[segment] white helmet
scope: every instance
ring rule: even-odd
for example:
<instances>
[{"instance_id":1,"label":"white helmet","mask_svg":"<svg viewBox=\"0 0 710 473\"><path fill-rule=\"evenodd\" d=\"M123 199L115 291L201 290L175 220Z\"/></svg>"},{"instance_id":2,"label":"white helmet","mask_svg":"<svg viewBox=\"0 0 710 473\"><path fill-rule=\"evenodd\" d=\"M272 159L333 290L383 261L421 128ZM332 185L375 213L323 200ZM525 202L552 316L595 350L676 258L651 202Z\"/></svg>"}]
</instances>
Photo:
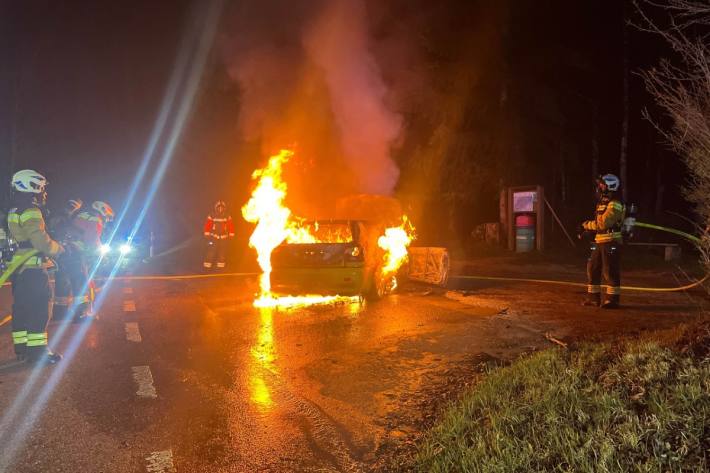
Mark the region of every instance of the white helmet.
<instances>
[{"instance_id":1,"label":"white helmet","mask_svg":"<svg viewBox=\"0 0 710 473\"><path fill-rule=\"evenodd\" d=\"M615 192L620 188L620 179L616 175L612 174L606 174L599 179L607 186L608 191Z\"/></svg>"},{"instance_id":2,"label":"white helmet","mask_svg":"<svg viewBox=\"0 0 710 473\"><path fill-rule=\"evenodd\" d=\"M26 169L16 172L13 176L11 185L14 190L19 192L39 194L43 193L46 185L47 185L47 181L45 177L33 170L29 169Z\"/></svg>"},{"instance_id":3,"label":"white helmet","mask_svg":"<svg viewBox=\"0 0 710 473\"><path fill-rule=\"evenodd\" d=\"M96 201L92 203L92 208L98 212L103 217L105 221L112 221L115 215L113 210L109 204L105 202L101 201Z\"/></svg>"}]
</instances>

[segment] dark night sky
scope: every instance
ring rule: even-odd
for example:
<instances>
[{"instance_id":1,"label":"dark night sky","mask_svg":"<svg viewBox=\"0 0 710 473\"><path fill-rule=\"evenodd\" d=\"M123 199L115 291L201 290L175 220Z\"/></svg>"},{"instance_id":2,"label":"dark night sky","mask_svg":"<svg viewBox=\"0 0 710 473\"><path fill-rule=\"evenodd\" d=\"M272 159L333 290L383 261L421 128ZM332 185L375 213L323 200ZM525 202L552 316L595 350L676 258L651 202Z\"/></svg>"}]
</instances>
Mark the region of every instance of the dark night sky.
<instances>
[{"instance_id":1,"label":"dark night sky","mask_svg":"<svg viewBox=\"0 0 710 473\"><path fill-rule=\"evenodd\" d=\"M32 167L46 174L51 181L50 198L61 199L78 196L86 200L107 199L118 208L133 177L158 110L188 16L193 14L194 4L186 0L63 1L29 1L1 3L0 10L0 59L3 68L0 77L0 156L0 178L7 183L11 169ZM621 79L621 22L619 1L512 1L511 42L512 71L535 78L524 91L526 107L533 105L537 87L551 89L561 103L579 100L576 96L601 97L601 164L613 168L618 155ZM236 134L239 100L238 87L227 79L217 46L207 67L196 107L151 216L152 227L180 210L176 231L183 234L195 230L210 202L222 192L234 202L233 213L246 195L245 185L259 155L259 148L238 141ZM664 151L650 125L640 119L640 110L650 102L638 77L632 77L631 164L632 194L656 185L658 159L668 162L660 177L667 188L665 207L687 211L677 191L684 176L676 158ZM659 41L634 31L631 35L633 69L653 64L659 51ZM588 123L581 119L586 112L580 110L564 127L566 134L583 137ZM556 181L547 178L548 164L530 162L530 179L547 179L545 185L554 186ZM540 60L550 62L550 51L559 51L559 67L540 64ZM462 8L467 2L449 0L450 9ZM239 11L239 2L231 3L224 15ZM584 175L573 187L591 186ZM588 146L581 137L577 147L582 149ZM644 194L640 201L654 202Z\"/></svg>"}]
</instances>

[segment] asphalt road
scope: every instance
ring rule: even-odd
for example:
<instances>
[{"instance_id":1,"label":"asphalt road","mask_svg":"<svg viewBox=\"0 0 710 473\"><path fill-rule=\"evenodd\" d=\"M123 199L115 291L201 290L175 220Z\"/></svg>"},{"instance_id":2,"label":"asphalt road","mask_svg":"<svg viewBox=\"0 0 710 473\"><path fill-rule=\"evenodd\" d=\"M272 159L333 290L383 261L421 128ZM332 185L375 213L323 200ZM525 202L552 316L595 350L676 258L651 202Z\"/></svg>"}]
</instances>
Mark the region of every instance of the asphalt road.
<instances>
[{"instance_id":1,"label":"asphalt road","mask_svg":"<svg viewBox=\"0 0 710 473\"><path fill-rule=\"evenodd\" d=\"M476 359L509 360L523 353L554 346L544 335L567 341L587 336L672 326L699 315L703 302L685 294L651 295L642 294L627 296L628 309L611 313L580 307L578 290L532 284L467 283L466 291L452 292L415 287L375 303L337 305L291 310L254 309L251 304L256 282L246 276L184 281L117 281L101 294L100 320L88 325L63 327L53 322L49 336L67 356L60 365L35 369L14 363L7 324L0 331L0 471L37 472L147 472L370 471L388 448L408 438L428 409L423 397L437 395L433 387L445 385L453 369ZM0 308L7 314L9 299L6 289L0 296Z\"/></svg>"}]
</instances>

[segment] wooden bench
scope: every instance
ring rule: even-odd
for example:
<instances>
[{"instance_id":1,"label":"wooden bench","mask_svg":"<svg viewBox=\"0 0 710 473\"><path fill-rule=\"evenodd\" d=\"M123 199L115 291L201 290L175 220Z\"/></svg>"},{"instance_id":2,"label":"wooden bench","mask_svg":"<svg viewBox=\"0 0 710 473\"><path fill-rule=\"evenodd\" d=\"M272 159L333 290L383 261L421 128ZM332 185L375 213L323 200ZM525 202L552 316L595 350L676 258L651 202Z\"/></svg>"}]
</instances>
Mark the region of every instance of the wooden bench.
<instances>
[{"instance_id":1,"label":"wooden bench","mask_svg":"<svg viewBox=\"0 0 710 473\"><path fill-rule=\"evenodd\" d=\"M669 262L674 261L680 259L681 255L681 248L679 244L675 243L662 243L640 242L634 242L626 244L629 246L637 246L660 247L664 247L664 261Z\"/></svg>"}]
</instances>

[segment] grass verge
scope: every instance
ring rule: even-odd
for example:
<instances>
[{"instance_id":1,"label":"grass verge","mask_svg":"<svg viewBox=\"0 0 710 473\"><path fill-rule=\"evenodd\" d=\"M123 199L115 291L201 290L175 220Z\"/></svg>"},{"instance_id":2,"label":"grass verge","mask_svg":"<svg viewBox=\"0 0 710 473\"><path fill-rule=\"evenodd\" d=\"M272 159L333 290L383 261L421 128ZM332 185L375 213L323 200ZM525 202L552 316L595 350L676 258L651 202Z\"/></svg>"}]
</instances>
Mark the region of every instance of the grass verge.
<instances>
[{"instance_id":1,"label":"grass verge","mask_svg":"<svg viewBox=\"0 0 710 473\"><path fill-rule=\"evenodd\" d=\"M413 470L427 472L687 472L710 472L710 324L706 322L688 327L615 343L585 344L568 351L554 349L532 355L503 368L495 369L444 413L440 421L424 436L414 460Z\"/></svg>"}]
</instances>

